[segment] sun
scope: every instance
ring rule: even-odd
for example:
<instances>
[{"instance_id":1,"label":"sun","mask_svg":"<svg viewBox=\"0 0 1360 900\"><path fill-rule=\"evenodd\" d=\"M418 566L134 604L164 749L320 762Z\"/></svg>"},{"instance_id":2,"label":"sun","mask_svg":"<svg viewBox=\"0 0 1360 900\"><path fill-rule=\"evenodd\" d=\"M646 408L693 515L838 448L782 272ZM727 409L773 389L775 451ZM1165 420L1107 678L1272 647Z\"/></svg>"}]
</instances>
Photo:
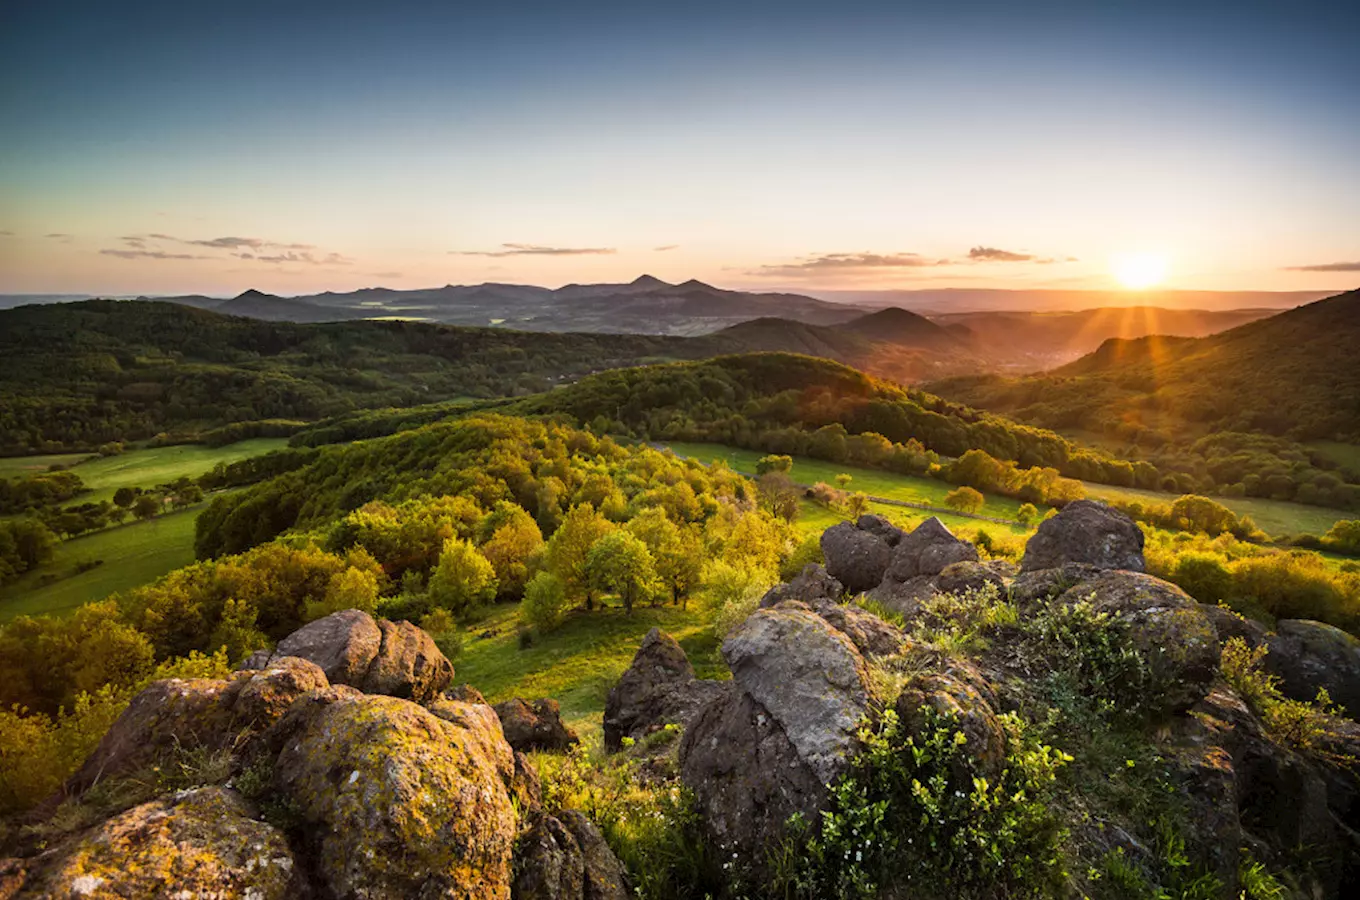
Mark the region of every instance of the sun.
<instances>
[{"instance_id":1,"label":"sun","mask_svg":"<svg viewBox=\"0 0 1360 900\"><path fill-rule=\"evenodd\" d=\"M1128 290L1142 290L1150 288L1162 282L1166 276L1168 269L1168 260L1164 255L1142 253L1120 255L1111 261L1111 270L1116 279Z\"/></svg>"}]
</instances>

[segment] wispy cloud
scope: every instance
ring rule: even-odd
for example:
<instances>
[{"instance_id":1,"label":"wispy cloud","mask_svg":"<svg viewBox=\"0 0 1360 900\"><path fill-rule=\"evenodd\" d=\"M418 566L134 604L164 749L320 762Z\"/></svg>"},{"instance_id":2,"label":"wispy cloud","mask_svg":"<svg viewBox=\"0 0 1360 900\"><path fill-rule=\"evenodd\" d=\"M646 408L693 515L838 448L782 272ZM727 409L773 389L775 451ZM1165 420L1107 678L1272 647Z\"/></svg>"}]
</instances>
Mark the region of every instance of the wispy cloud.
<instances>
[{"instance_id":1,"label":"wispy cloud","mask_svg":"<svg viewBox=\"0 0 1360 900\"><path fill-rule=\"evenodd\" d=\"M972 261L987 261L1024 262L1033 261L1037 258L1032 254L1014 252L992 247L976 246L969 250L968 259Z\"/></svg>"},{"instance_id":2,"label":"wispy cloud","mask_svg":"<svg viewBox=\"0 0 1360 900\"><path fill-rule=\"evenodd\" d=\"M1316 272L1360 272L1360 261L1353 262L1337 262L1311 265L1287 267L1287 271Z\"/></svg>"},{"instance_id":3,"label":"wispy cloud","mask_svg":"<svg viewBox=\"0 0 1360 900\"><path fill-rule=\"evenodd\" d=\"M209 239L185 240L179 241L188 244L212 248L233 250L242 249L258 250L273 248L287 250L298 250L305 251L317 249L314 245L298 243L280 243L258 238L240 237L220 237Z\"/></svg>"},{"instance_id":4,"label":"wispy cloud","mask_svg":"<svg viewBox=\"0 0 1360 900\"><path fill-rule=\"evenodd\" d=\"M331 253L320 255L307 252L289 251L278 254L259 254L248 252L238 252L230 255L240 259L272 264L293 263L300 263L317 266L330 265L351 265L354 260L337 253Z\"/></svg>"},{"instance_id":5,"label":"wispy cloud","mask_svg":"<svg viewBox=\"0 0 1360 900\"><path fill-rule=\"evenodd\" d=\"M133 249L101 249L100 254L126 259L188 260L197 260L211 258L199 255L166 252L155 250Z\"/></svg>"},{"instance_id":6,"label":"wispy cloud","mask_svg":"<svg viewBox=\"0 0 1360 900\"><path fill-rule=\"evenodd\" d=\"M15 232L7 230L0 230L0 236L7 237L11 237L15 236Z\"/></svg>"},{"instance_id":7,"label":"wispy cloud","mask_svg":"<svg viewBox=\"0 0 1360 900\"><path fill-rule=\"evenodd\" d=\"M677 249L681 245L672 244L668 245L658 246L654 248L654 252L665 252Z\"/></svg>"},{"instance_id":8,"label":"wispy cloud","mask_svg":"<svg viewBox=\"0 0 1360 900\"><path fill-rule=\"evenodd\" d=\"M73 240L73 235L65 233L51 233L44 235L45 238L67 243Z\"/></svg>"},{"instance_id":9,"label":"wispy cloud","mask_svg":"<svg viewBox=\"0 0 1360 900\"><path fill-rule=\"evenodd\" d=\"M935 258L907 252L884 254L866 253L833 253L803 258L799 262L761 266L753 275L812 277L825 273L850 274L858 272L926 268L951 264L949 260Z\"/></svg>"},{"instance_id":10,"label":"wispy cloud","mask_svg":"<svg viewBox=\"0 0 1360 900\"><path fill-rule=\"evenodd\" d=\"M460 255L498 258L528 255L555 256L604 255L616 254L616 248L580 248L558 247L512 243L500 244L502 249L494 251L449 251L450 255Z\"/></svg>"}]
</instances>

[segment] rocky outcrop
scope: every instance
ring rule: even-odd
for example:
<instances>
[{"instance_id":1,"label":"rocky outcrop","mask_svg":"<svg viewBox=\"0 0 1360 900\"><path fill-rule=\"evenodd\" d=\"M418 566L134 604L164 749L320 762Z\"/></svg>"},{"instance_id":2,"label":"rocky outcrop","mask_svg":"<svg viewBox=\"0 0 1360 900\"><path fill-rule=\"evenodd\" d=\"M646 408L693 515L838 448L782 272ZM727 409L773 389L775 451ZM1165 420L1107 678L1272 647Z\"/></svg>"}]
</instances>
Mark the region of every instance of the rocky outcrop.
<instances>
[{"instance_id":1,"label":"rocky outcrop","mask_svg":"<svg viewBox=\"0 0 1360 900\"><path fill-rule=\"evenodd\" d=\"M894 707L901 722L912 732L919 730L924 722L923 712L928 709L941 716L957 720L960 733L964 735L968 756L975 770L967 773L966 783L971 783L972 774L981 774L994 779L1002 769L1006 750L1006 736L993 706L995 699L990 699L970 680L942 672L924 675L910 683L899 696Z\"/></svg>"},{"instance_id":2,"label":"rocky outcrop","mask_svg":"<svg viewBox=\"0 0 1360 900\"><path fill-rule=\"evenodd\" d=\"M979 558L976 547L971 543L958 539L937 517L931 517L901 539L894 551L891 564L885 573L888 580L900 583L917 577L939 575L947 566L962 562L976 562Z\"/></svg>"},{"instance_id":3,"label":"rocky outcrop","mask_svg":"<svg viewBox=\"0 0 1360 900\"><path fill-rule=\"evenodd\" d=\"M577 734L562 723L559 704L551 698L544 698L530 703L518 697L495 705L494 710L499 718L506 741L517 751L525 752L533 750L563 751L580 742Z\"/></svg>"},{"instance_id":4,"label":"rocky outcrop","mask_svg":"<svg viewBox=\"0 0 1360 900\"><path fill-rule=\"evenodd\" d=\"M722 689L718 682L699 680L684 651L670 635L654 627L645 637L631 664L608 694L603 719L605 748L613 753L622 749L624 737L637 740L667 724L687 725L704 705L713 700Z\"/></svg>"},{"instance_id":5,"label":"rocky outcrop","mask_svg":"<svg viewBox=\"0 0 1360 900\"><path fill-rule=\"evenodd\" d=\"M521 839L513 893L514 900L625 900L632 896L625 870L605 841L597 826L579 811L565 810L555 816L539 816Z\"/></svg>"},{"instance_id":6,"label":"rocky outcrop","mask_svg":"<svg viewBox=\"0 0 1360 900\"><path fill-rule=\"evenodd\" d=\"M864 658L888 656L902 651L906 639L901 629L856 606L821 600L806 605L808 609L818 615L836 630L846 635ZM786 603L796 603L799 601L786 601Z\"/></svg>"},{"instance_id":7,"label":"rocky outcrop","mask_svg":"<svg viewBox=\"0 0 1360 900\"><path fill-rule=\"evenodd\" d=\"M299 657L317 663L331 683L351 685L367 693L376 693L411 699L422 703L431 701L451 684L454 674L453 666L424 631L408 622L377 621L361 610L350 609L337 612L307 624L282 640L274 651L258 651L243 663L243 668L263 668L273 659L285 656Z\"/></svg>"},{"instance_id":8,"label":"rocky outcrop","mask_svg":"<svg viewBox=\"0 0 1360 900\"><path fill-rule=\"evenodd\" d=\"M271 740L281 748L273 769L273 788L289 799L304 822L313 867L326 892L334 896L508 898L516 819L505 780L514 767L511 752L492 723L471 710L458 722L401 699L362 694L296 704L275 727Z\"/></svg>"},{"instance_id":9,"label":"rocky outcrop","mask_svg":"<svg viewBox=\"0 0 1360 900\"><path fill-rule=\"evenodd\" d=\"M91 829L51 854L39 858L16 895L22 898L80 898L220 897L259 900L294 900L311 896L302 873L282 832L255 818L255 812L232 790L211 786L134 807Z\"/></svg>"},{"instance_id":10,"label":"rocky outcrop","mask_svg":"<svg viewBox=\"0 0 1360 900\"><path fill-rule=\"evenodd\" d=\"M1106 571L1099 576L1071 588L1059 598L1059 602L1090 601L1095 612L1111 615L1112 624L1123 631L1145 660L1154 692L1143 699L1149 703L1158 703L1168 711L1181 711L1202 699L1218 673L1220 643L1213 624L1197 603L1176 586L1151 576L1131 571Z\"/></svg>"},{"instance_id":11,"label":"rocky outcrop","mask_svg":"<svg viewBox=\"0 0 1360 900\"><path fill-rule=\"evenodd\" d=\"M107 732L96 749L67 784L67 791L77 795L100 781L148 769L172 751L199 750L225 750L242 745L245 738L272 725L296 699L313 690L327 687L326 677L313 662L285 656L263 670L238 671L229 680L175 679L155 682L138 694Z\"/></svg>"},{"instance_id":12,"label":"rocky outcrop","mask_svg":"<svg viewBox=\"0 0 1360 900\"><path fill-rule=\"evenodd\" d=\"M1059 568L1070 563L1088 564L1103 569L1119 569L1141 572L1145 569L1143 554L1144 536L1137 524L1125 514L1093 501L1081 500L1066 505L1056 516L1041 523L1035 535L1029 539L1021 566L1022 572Z\"/></svg>"},{"instance_id":13,"label":"rocky outcrop","mask_svg":"<svg viewBox=\"0 0 1360 900\"><path fill-rule=\"evenodd\" d=\"M1267 671L1279 678L1280 688L1285 695L1297 700L1310 701L1315 698L1319 689L1325 689L1333 702L1341 706L1352 719L1360 718L1360 640L1333 626L1310 620L1281 620L1276 624L1275 635L1268 639L1269 652L1266 658Z\"/></svg>"},{"instance_id":14,"label":"rocky outcrop","mask_svg":"<svg viewBox=\"0 0 1360 900\"><path fill-rule=\"evenodd\" d=\"M762 598L759 604L759 608L769 608L787 600L796 600L811 604L817 601L838 601L845 592L843 585L828 573L824 566L817 564L809 564L791 581L773 586Z\"/></svg>"},{"instance_id":15,"label":"rocky outcrop","mask_svg":"<svg viewBox=\"0 0 1360 900\"><path fill-rule=\"evenodd\" d=\"M824 531L820 540L826 571L842 585L845 591L854 594L870 590L881 581L893 557L893 547L878 530L861 530L857 523L843 522Z\"/></svg>"},{"instance_id":16,"label":"rocky outcrop","mask_svg":"<svg viewBox=\"0 0 1360 900\"><path fill-rule=\"evenodd\" d=\"M850 639L799 603L789 602L780 607L756 611L727 638L721 651L733 674L733 683L690 724L680 747L681 776L692 790L712 836L723 849L757 861L794 812L813 818L826 801L826 787L845 771L855 745L855 733L869 702L868 675L862 657Z\"/></svg>"}]
</instances>

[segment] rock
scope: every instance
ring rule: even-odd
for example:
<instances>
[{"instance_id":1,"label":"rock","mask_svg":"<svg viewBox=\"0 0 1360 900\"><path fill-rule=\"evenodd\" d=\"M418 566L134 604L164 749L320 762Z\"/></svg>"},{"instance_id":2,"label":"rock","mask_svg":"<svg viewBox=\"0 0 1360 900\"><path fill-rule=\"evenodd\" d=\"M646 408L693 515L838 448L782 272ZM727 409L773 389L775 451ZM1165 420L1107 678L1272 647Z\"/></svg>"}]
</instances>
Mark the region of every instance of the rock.
<instances>
[{"instance_id":1,"label":"rock","mask_svg":"<svg viewBox=\"0 0 1360 900\"><path fill-rule=\"evenodd\" d=\"M808 607L834 628L847 636L864 657L888 656L900 652L905 642L905 636L901 629L886 622L878 616L856 606L821 599Z\"/></svg>"},{"instance_id":2,"label":"rock","mask_svg":"<svg viewBox=\"0 0 1360 900\"><path fill-rule=\"evenodd\" d=\"M842 522L824 531L820 540L826 571L843 585L845 591L854 594L866 592L880 583L893 557L893 549L881 535L868 531L862 531L849 522Z\"/></svg>"},{"instance_id":3,"label":"rock","mask_svg":"<svg viewBox=\"0 0 1360 900\"><path fill-rule=\"evenodd\" d=\"M382 644L382 631L371 615L360 610L350 609L337 612L311 622L282 639L269 657L263 661L258 658L268 651L259 651L246 661L248 667L263 668L270 657L291 656L307 659L320 666L332 684L346 684L359 688Z\"/></svg>"},{"instance_id":4,"label":"rock","mask_svg":"<svg viewBox=\"0 0 1360 900\"><path fill-rule=\"evenodd\" d=\"M637 740L667 724L687 725L704 705L713 700L722 689L718 682L698 680L682 648L670 635L654 627L645 637L629 667L608 694L603 721L605 748L613 753L621 750L623 737Z\"/></svg>"},{"instance_id":5,"label":"rock","mask_svg":"<svg viewBox=\"0 0 1360 900\"><path fill-rule=\"evenodd\" d=\"M376 898L415 897L508 898L511 879L511 857L517 825L503 773L513 770L512 750L498 736L499 727L470 704L448 708L457 701L440 701L447 718L403 699L374 695L318 697L315 702L297 702L276 726L271 735L281 749L273 770L273 787L291 801L305 824L303 832L311 842L312 869L328 896Z\"/></svg>"},{"instance_id":6,"label":"rock","mask_svg":"<svg viewBox=\"0 0 1360 900\"><path fill-rule=\"evenodd\" d=\"M423 703L431 701L448 687L454 676L453 666L425 632L408 622L376 621L366 612L349 608L311 622L284 638L273 652L256 651L242 667L263 667L279 657L292 656L309 660L320 666L332 684L348 684L366 692L408 698Z\"/></svg>"},{"instance_id":7,"label":"rock","mask_svg":"<svg viewBox=\"0 0 1360 900\"><path fill-rule=\"evenodd\" d=\"M839 601L845 591L841 582L830 576L821 564L808 564L802 572L789 582L776 585L769 590L760 601L759 608L769 608L787 600L797 600L810 603L817 600Z\"/></svg>"},{"instance_id":8,"label":"rock","mask_svg":"<svg viewBox=\"0 0 1360 900\"><path fill-rule=\"evenodd\" d=\"M23 886L27 879L27 870L22 861L16 858L0 858L0 900L12 900Z\"/></svg>"},{"instance_id":9,"label":"rock","mask_svg":"<svg viewBox=\"0 0 1360 900\"><path fill-rule=\"evenodd\" d=\"M540 778L532 763L524 753L515 750L513 761L513 771L507 787L511 798L519 809L526 812L539 810L542 805L542 787Z\"/></svg>"},{"instance_id":10,"label":"rock","mask_svg":"<svg viewBox=\"0 0 1360 900\"><path fill-rule=\"evenodd\" d=\"M1145 568L1143 555L1144 535L1136 523L1122 512L1089 500L1080 500L1068 504L1056 516L1041 523L1036 533L1028 541L1021 567L1022 572L1057 568L1067 563L1086 563L1102 569L1113 569L1143 572Z\"/></svg>"},{"instance_id":11,"label":"rock","mask_svg":"<svg viewBox=\"0 0 1360 900\"><path fill-rule=\"evenodd\" d=\"M1234 637L1242 639L1247 646L1253 649L1267 643L1268 631L1263 625L1222 606L1200 603L1199 608L1214 626L1221 645Z\"/></svg>"},{"instance_id":12,"label":"rock","mask_svg":"<svg viewBox=\"0 0 1360 900\"><path fill-rule=\"evenodd\" d=\"M710 841L724 860L735 853L739 861L759 869L765 854L783 835L785 826L791 815L800 814L808 823L815 823L827 800L826 786L802 759L776 719L735 684L727 683L721 696L701 711L682 737L680 749L681 777L692 792Z\"/></svg>"},{"instance_id":13,"label":"rock","mask_svg":"<svg viewBox=\"0 0 1360 900\"><path fill-rule=\"evenodd\" d=\"M563 751L580 742L576 733L563 724L560 717L560 707L556 700L545 698L530 703L518 698L495 705L494 709L500 720L507 742L517 751L543 750L548 751Z\"/></svg>"},{"instance_id":14,"label":"rock","mask_svg":"<svg viewBox=\"0 0 1360 900\"><path fill-rule=\"evenodd\" d=\"M940 594L958 594L981 591L990 585L998 591L998 596L1005 597L1007 586L1005 580L988 564L976 561L960 561L944 567L935 579L934 588Z\"/></svg>"},{"instance_id":15,"label":"rock","mask_svg":"<svg viewBox=\"0 0 1360 900\"><path fill-rule=\"evenodd\" d=\"M1055 568L1020 572L1009 585L1011 600L1022 607L1028 607L1057 597L1070 589L1099 576L1103 570L1095 566L1083 563L1067 563Z\"/></svg>"},{"instance_id":16,"label":"rock","mask_svg":"<svg viewBox=\"0 0 1360 900\"><path fill-rule=\"evenodd\" d=\"M200 679L173 679L155 682L138 694L110 728L92 754L67 784L68 793L80 794L101 780L129 774L153 765L171 751L203 749L207 751L237 749L245 743L242 738L269 728L298 697L328 686L320 668L307 661L285 656L265 670L238 671L228 680Z\"/></svg>"},{"instance_id":17,"label":"rock","mask_svg":"<svg viewBox=\"0 0 1360 900\"><path fill-rule=\"evenodd\" d=\"M1360 718L1360 640L1333 626L1310 620L1280 620L1276 625L1276 635L1268 639L1269 649L1265 662L1266 670L1280 679L1280 688L1285 695L1297 700L1312 701L1320 689L1325 689L1333 702L1343 707L1352 719Z\"/></svg>"},{"instance_id":18,"label":"rock","mask_svg":"<svg viewBox=\"0 0 1360 900\"><path fill-rule=\"evenodd\" d=\"M482 694L470 684L466 683L449 688L444 695L449 699L470 703L483 704L484 706L487 702Z\"/></svg>"},{"instance_id":19,"label":"rock","mask_svg":"<svg viewBox=\"0 0 1360 900\"><path fill-rule=\"evenodd\" d=\"M979 557L975 546L954 536L936 516L927 519L900 541L893 553L891 564L884 574L893 582L905 582L916 577L937 575L952 563L978 561Z\"/></svg>"},{"instance_id":20,"label":"rock","mask_svg":"<svg viewBox=\"0 0 1360 900\"><path fill-rule=\"evenodd\" d=\"M545 815L537 818L521 839L512 896L517 900L579 900L585 896L585 866L579 844L572 832L557 818Z\"/></svg>"},{"instance_id":21,"label":"rock","mask_svg":"<svg viewBox=\"0 0 1360 900\"><path fill-rule=\"evenodd\" d=\"M887 579L864 596L866 600L879 604L884 608L900 615L908 622L918 615L924 602L936 596L935 578L931 576L917 576L902 582L897 582Z\"/></svg>"},{"instance_id":22,"label":"rock","mask_svg":"<svg viewBox=\"0 0 1360 900\"><path fill-rule=\"evenodd\" d=\"M246 898L253 900L295 900L311 896L282 832L254 818L252 809L232 790L211 786L137 806L100 824L49 856L41 857L18 896L38 898L75 897L104 898L181 897Z\"/></svg>"},{"instance_id":23,"label":"rock","mask_svg":"<svg viewBox=\"0 0 1360 900\"><path fill-rule=\"evenodd\" d=\"M1153 686L1152 693L1142 699L1150 703L1161 703L1168 712L1184 710L1204 697L1218 673L1220 646L1214 627L1199 605L1177 586L1152 576L1134 572L1115 570L1070 589L1059 600L1068 603L1090 600L1095 612L1111 614L1115 626L1123 630L1147 663Z\"/></svg>"},{"instance_id":24,"label":"rock","mask_svg":"<svg viewBox=\"0 0 1360 900\"><path fill-rule=\"evenodd\" d=\"M867 514L859 516L855 523L855 527L861 531L867 532L881 537L890 547L895 547L904 538L904 532L884 517L873 514Z\"/></svg>"},{"instance_id":25,"label":"rock","mask_svg":"<svg viewBox=\"0 0 1360 900\"><path fill-rule=\"evenodd\" d=\"M630 900L632 893L624 867L609 847L598 827L582 813L576 810L564 810L558 814L559 819L577 841L584 866L584 900Z\"/></svg>"},{"instance_id":26,"label":"rock","mask_svg":"<svg viewBox=\"0 0 1360 900\"><path fill-rule=\"evenodd\" d=\"M965 736L968 767L956 773L959 784L970 785L975 774L995 779L1005 765L1006 735L992 705L994 699L964 679L940 673L921 676L907 687L898 698L894 707L900 720L913 734L918 733L925 723L923 711L929 709L942 716L955 720L959 731Z\"/></svg>"},{"instance_id":27,"label":"rock","mask_svg":"<svg viewBox=\"0 0 1360 900\"><path fill-rule=\"evenodd\" d=\"M869 700L867 668L852 641L814 613L791 609L757 610L732 632L722 645L722 653L738 685L780 724L800 757L824 785L841 773Z\"/></svg>"}]
</instances>

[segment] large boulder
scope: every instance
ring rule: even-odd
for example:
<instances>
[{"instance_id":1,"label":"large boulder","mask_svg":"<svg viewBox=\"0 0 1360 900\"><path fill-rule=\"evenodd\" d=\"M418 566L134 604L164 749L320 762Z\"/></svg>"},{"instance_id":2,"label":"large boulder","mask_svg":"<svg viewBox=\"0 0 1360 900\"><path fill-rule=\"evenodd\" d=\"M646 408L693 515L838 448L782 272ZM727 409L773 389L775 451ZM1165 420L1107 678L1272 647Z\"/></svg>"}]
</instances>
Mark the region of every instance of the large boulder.
<instances>
[{"instance_id":1,"label":"large boulder","mask_svg":"<svg viewBox=\"0 0 1360 900\"><path fill-rule=\"evenodd\" d=\"M941 594L959 594L982 591L990 587L997 591L998 596L1005 596L1007 585L1001 566L991 562L986 563L977 561L959 561L944 567L934 579L934 589Z\"/></svg>"},{"instance_id":2,"label":"large boulder","mask_svg":"<svg viewBox=\"0 0 1360 900\"><path fill-rule=\"evenodd\" d=\"M869 702L868 674L863 659L849 638L813 613L795 609L758 610L737 627L724 642L721 650L737 684L779 722L800 756L824 784L829 784L842 770Z\"/></svg>"},{"instance_id":3,"label":"large boulder","mask_svg":"<svg viewBox=\"0 0 1360 900\"><path fill-rule=\"evenodd\" d=\"M862 530L850 522L842 522L824 531L820 539L826 571L842 585L844 590L852 594L866 592L880 583L893 557L893 549L881 534L868 530Z\"/></svg>"},{"instance_id":4,"label":"large boulder","mask_svg":"<svg viewBox=\"0 0 1360 900\"><path fill-rule=\"evenodd\" d=\"M971 543L958 538L936 517L930 517L901 539L895 548L890 565L885 573L888 579L895 582L905 582L916 577L937 575L950 565L962 562L976 562L979 558L976 547Z\"/></svg>"},{"instance_id":5,"label":"large boulder","mask_svg":"<svg viewBox=\"0 0 1360 900\"><path fill-rule=\"evenodd\" d=\"M878 616L856 606L821 599L805 606L849 638L861 655L867 658L893 655L901 651L906 641L906 637L900 628L886 622ZM798 601L785 601L780 608Z\"/></svg>"},{"instance_id":6,"label":"large boulder","mask_svg":"<svg viewBox=\"0 0 1360 900\"><path fill-rule=\"evenodd\" d=\"M756 611L729 636L721 649L734 677L718 699L706 706L685 732L680 749L681 777L692 790L709 834L723 853L733 853L759 869L765 851L781 838L790 815L798 814L813 822L827 801L827 787L846 771L856 746L856 729L869 707L868 673L862 658L850 639L794 600L781 607Z\"/></svg>"},{"instance_id":7,"label":"large boulder","mask_svg":"<svg viewBox=\"0 0 1360 900\"><path fill-rule=\"evenodd\" d=\"M843 584L828 573L824 566L817 564L809 564L796 576L788 582L775 585L763 596L759 604L759 608L769 608L787 600L796 600L811 604L819 600L838 601L845 592Z\"/></svg>"},{"instance_id":8,"label":"large boulder","mask_svg":"<svg viewBox=\"0 0 1360 900\"><path fill-rule=\"evenodd\" d=\"M530 703L518 697L495 705L494 709L500 721L506 740L514 750L525 752L533 750L563 751L580 742L576 733L563 724L560 714L560 707L556 700L545 698Z\"/></svg>"},{"instance_id":9,"label":"large boulder","mask_svg":"<svg viewBox=\"0 0 1360 900\"><path fill-rule=\"evenodd\" d=\"M229 679L170 679L152 683L137 695L101 739L95 750L68 782L67 791L78 794L102 780L127 775L152 766L174 750L227 750L241 747L243 736L263 731L273 724L299 696L329 686L320 668L305 660L284 656L265 669L238 671Z\"/></svg>"},{"instance_id":10,"label":"large boulder","mask_svg":"<svg viewBox=\"0 0 1360 900\"><path fill-rule=\"evenodd\" d=\"M816 822L827 800L826 785L801 758L779 722L736 684L726 683L722 695L703 709L685 732L680 748L681 778L691 790L711 841L722 858L734 855L739 861L758 867L766 851L779 840L790 817L798 813L806 822Z\"/></svg>"},{"instance_id":11,"label":"large boulder","mask_svg":"<svg viewBox=\"0 0 1360 900\"><path fill-rule=\"evenodd\" d=\"M1266 658L1266 670L1279 678L1282 692L1293 699L1310 701L1315 698L1319 689L1325 689L1333 702L1343 707L1350 718L1360 718L1360 640L1336 627L1312 620L1281 620L1276 623L1275 636L1268 640L1269 652Z\"/></svg>"},{"instance_id":12,"label":"large boulder","mask_svg":"<svg viewBox=\"0 0 1360 900\"><path fill-rule=\"evenodd\" d=\"M1043 522L1027 544L1021 567L1022 572L1057 568L1069 563L1084 563L1103 569L1119 569L1140 572L1146 570L1143 556L1144 536L1137 524L1123 513L1093 501L1082 500L1067 504L1056 516Z\"/></svg>"},{"instance_id":13,"label":"large boulder","mask_svg":"<svg viewBox=\"0 0 1360 900\"><path fill-rule=\"evenodd\" d=\"M716 697L721 688L718 682L699 680L682 647L669 635L654 627L645 637L631 664L608 694L603 721L605 748L612 752L622 749L622 738L637 740L667 724L687 725L701 708Z\"/></svg>"},{"instance_id":14,"label":"large boulder","mask_svg":"<svg viewBox=\"0 0 1360 900\"><path fill-rule=\"evenodd\" d=\"M175 897L249 898L253 900L297 900L311 895L282 832L256 819L254 811L232 790L211 786L140 805L109 819L54 852L37 859L17 897L26 898L128 898Z\"/></svg>"},{"instance_id":15,"label":"large boulder","mask_svg":"<svg viewBox=\"0 0 1360 900\"><path fill-rule=\"evenodd\" d=\"M517 821L506 783L506 770L513 771L513 756L493 719L473 709L452 709L444 716L402 699L370 695L321 697L319 691L294 705L270 734L275 745L281 748L273 768L273 788L289 800L302 819L316 879L330 896L375 898L422 897L475 898L508 898Z\"/></svg>"},{"instance_id":16,"label":"large boulder","mask_svg":"<svg viewBox=\"0 0 1360 900\"><path fill-rule=\"evenodd\" d=\"M319 665L331 683L351 685L367 693L385 694L424 703L433 700L453 682L454 668L426 632L408 622L377 620L362 610L350 609L337 612L311 622L284 638L274 651L257 651L243 664L243 668L263 668L276 658L290 656L307 659Z\"/></svg>"},{"instance_id":17,"label":"large boulder","mask_svg":"<svg viewBox=\"0 0 1360 900\"><path fill-rule=\"evenodd\" d=\"M1070 589L1059 598L1059 602L1090 601L1095 612L1108 614L1114 627L1121 629L1146 662L1155 693L1142 699L1150 704L1160 704L1168 713L1184 710L1205 696L1218 673L1220 643L1214 627L1199 605L1177 586L1149 575L1115 569Z\"/></svg>"},{"instance_id":18,"label":"large boulder","mask_svg":"<svg viewBox=\"0 0 1360 900\"><path fill-rule=\"evenodd\" d=\"M966 758L969 762L968 770L957 773L957 782L971 786L973 776L980 775L994 779L1004 767L1007 741L1005 732L995 712L989 686L981 689L970 679L940 672L924 675L914 680L899 695L894 708L901 722L911 733L918 733L926 723L926 711L955 722L965 741Z\"/></svg>"},{"instance_id":19,"label":"large boulder","mask_svg":"<svg viewBox=\"0 0 1360 900\"><path fill-rule=\"evenodd\" d=\"M577 840L568 828L556 817L544 815L536 819L520 840L512 895L515 900L580 900L584 897L585 885L584 860Z\"/></svg>"},{"instance_id":20,"label":"large boulder","mask_svg":"<svg viewBox=\"0 0 1360 900\"><path fill-rule=\"evenodd\" d=\"M598 827L579 810L564 810L558 814L558 818L575 839L579 848L583 863L584 885L583 897L587 900L628 900L633 896L625 869L608 845Z\"/></svg>"}]
</instances>

